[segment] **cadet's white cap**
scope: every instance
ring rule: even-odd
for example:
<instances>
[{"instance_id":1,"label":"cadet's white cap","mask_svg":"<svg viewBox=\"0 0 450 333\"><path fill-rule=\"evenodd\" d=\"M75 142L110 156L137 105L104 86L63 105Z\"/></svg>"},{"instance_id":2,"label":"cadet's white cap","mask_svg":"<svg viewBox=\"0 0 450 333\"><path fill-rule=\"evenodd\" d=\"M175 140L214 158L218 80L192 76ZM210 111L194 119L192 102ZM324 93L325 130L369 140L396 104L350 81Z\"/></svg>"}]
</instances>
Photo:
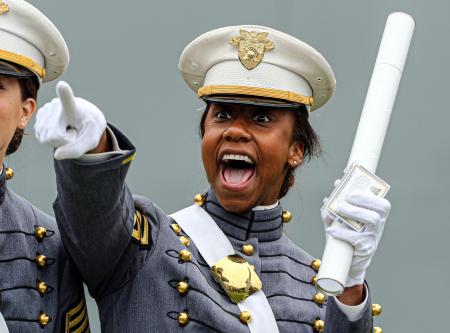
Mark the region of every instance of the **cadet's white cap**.
<instances>
[{"instance_id":1,"label":"cadet's white cap","mask_svg":"<svg viewBox=\"0 0 450 333\"><path fill-rule=\"evenodd\" d=\"M318 108L329 100L335 88L335 78L331 67L322 55L309 45L287 34L267 27L254 25L245 25L220 28L200 35L187 46L182 53L179 62L179 68L185 81L200 97L207 99L211 96L217 97L230 96L251 96L287 102L291 105L295 103L306 104L311 111Z\"/></svg>"},{"instance_id":2,"label":"cadet's white cap","mask_svg":"<svg viewBox=\"0 0 450 333\"><path fill-rule=\"evenodd\" d=\"M69 61L69 52L63 37L58 30L48 18L32 5L22 0L0 0L0 60L19 65L31 71L37 75L40 81L46 82L58 78L67 68ZM7 75L7 67L4 62L1 70L2 74ZM22 76L13 70L10 74L17 76Z\"/></svg>"}]
</instances>

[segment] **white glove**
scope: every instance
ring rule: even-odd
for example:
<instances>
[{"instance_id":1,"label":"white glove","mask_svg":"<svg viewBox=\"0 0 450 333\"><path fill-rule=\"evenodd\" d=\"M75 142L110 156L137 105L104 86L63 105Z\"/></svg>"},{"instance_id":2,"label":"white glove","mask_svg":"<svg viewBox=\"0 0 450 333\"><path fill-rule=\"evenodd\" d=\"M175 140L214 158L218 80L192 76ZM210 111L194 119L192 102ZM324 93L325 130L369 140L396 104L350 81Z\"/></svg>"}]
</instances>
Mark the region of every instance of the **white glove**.
<instances>
[{"instance_id":1,"label":"white glove","mask_svg":"<svg viewBox=\"0 0 450 333\"><path fill-rule=\"evenodd\" d=\"M39 142L56 148L54 155L55 159L74 159L78 158L89 151L97 147L101 137L106 128L106 121L102 112L93 104L81 98L75 97L69 84L63 81L59 81L56 87L56 91L59 98L54 99L40 108L37 114L34 128L36 138Z\"/></svg>"},{"instance_id":2,"label":"white glove","mask_svg":"<svg viewBox=\"0 0 450 333\"><path fill-rule=\"evenodd\" d=\"M377 248L384 228L385 223L390 211L391 206L389 201L383 198L378 197L369 191L368 192L354 191L348 195L346 199L337 205L336 209L339 214L364 224L365 226L362 232L359 232L346 225L339 222L333 223L334 219L327 209L322 208L321 212L321 216L324 223L326 235L330 235L339 240L345 241L353 246L355 250L346 284L346 287L363 284L366 271Z\"/></svg>"}]
</instances>

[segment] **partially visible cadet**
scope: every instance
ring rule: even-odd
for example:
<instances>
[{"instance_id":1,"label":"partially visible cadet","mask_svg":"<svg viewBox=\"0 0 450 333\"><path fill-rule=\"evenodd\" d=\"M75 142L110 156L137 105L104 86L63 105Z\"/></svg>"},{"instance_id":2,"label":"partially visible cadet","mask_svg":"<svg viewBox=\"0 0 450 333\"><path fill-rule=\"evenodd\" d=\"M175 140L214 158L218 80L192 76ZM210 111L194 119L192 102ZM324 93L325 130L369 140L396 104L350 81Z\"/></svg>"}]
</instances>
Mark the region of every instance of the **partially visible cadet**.
<instances>
[{"instance_id":1,"label":"partially visible cadet","mask_svg":"<svg viewBox=\"0 0 450 333\"><path fill-rule=\"evenodd\" d=\"M55 164L58 192L54 207L63 240L99 306L103 332L112 333L134 332L305 333L320 332L337 333L371 333L373 329L370 293L364 281L366 269L376 249L390 206L389 202L370 193L356 194L341 206L343 214L367 225L364 234L350 229L339 238L352 244L359 256L355 256L344 293L339 297L327 298L315 289L316 275L320 263L291 241L283 231L284 226L293 216L283 209L280 200L294 184L294 170L318 150L318 138L308 122L309 113L326 103L334 91L335 77L327 61L309 45L287 34L263 26L232 26L209 31L192 41L182 53L179 65L183 78L207 105L200 123L203 165L211 188L207 192L195 196L195 205L169 216L148 198L132 195L125 181L130 164L135 155L135 146L116 128L110 126L105 130L105 117L95 105L74 96L68 84L61 81L57 87L58 97L39 110L35 127L37 140L55 148ZM324 233L332 234L327 226Z\"/></svg>"},{"instance_id":2,"label":"partially visible cadet","mask_svg":"<svg viewBox=\"0 0 450 333\"><path fill-rule=\"evenodd\" d=\"M69 53L64 39L49 19L33 6L22 0L0 0L0 313L0 332L22 333L43 332L65 333L74 332L89 332L89 325L81 280L65 251L54 219L38 209L8 188L7 183L13 176L13 171L3 165L5 156L12 154L19 148L24 132L36 108L37 92L41 83L51 81L61 76L69 64Z\"/></svg>"}]
</instances>

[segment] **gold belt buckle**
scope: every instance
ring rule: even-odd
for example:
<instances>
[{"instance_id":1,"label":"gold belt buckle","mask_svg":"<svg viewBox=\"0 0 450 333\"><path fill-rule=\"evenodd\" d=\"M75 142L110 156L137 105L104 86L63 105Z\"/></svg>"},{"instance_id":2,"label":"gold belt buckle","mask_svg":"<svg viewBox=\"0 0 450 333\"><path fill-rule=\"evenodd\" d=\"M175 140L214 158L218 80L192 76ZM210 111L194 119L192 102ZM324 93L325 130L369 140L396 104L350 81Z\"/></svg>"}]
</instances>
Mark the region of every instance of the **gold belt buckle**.
<instances>
[{"instance_id":1,"label":"gold belt buckle","mask_svg":"<svg viewBox=\"0 0 450 333\"><path fill-rule=\"evenodd\" d=\"M233 303L238 303L244 300L248 297L262 288L262 284L253 266L248 263L244 258L239 255L235 254L234 255L230 255L220 260L211 267L211 272L214 279L225 291Z\"/></svg>"}]
</instances>

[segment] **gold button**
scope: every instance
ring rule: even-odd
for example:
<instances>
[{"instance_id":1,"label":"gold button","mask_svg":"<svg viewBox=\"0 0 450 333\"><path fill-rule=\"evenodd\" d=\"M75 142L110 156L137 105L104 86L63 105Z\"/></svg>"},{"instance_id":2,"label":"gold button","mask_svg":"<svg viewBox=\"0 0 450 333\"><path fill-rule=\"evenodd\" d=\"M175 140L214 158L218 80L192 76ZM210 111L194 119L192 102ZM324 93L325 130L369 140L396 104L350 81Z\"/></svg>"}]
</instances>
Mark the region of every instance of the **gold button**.
<instances>
[{"instance_id":1,"label":"gold button","mask_svg":"<svg viewBox=\"0 0 450 333\"><path fill-rule=\"evenodd\" d=\"M189 289L189 286L187 282L185 281L181 281L177 283L177 289L180 295L186 295Z\"/></svg>"},{"instance_id":2,"label":"gold button","mask_svg":"<svg viewBox=\"0 0 450 333\"><path fill-rule=\"evenodd\" d=\"M321 260L317 259L315 259L311 262L310 267L312 268L316 271L318 271L320 267L321 263Z\"/></svg>"},{"instance_id":3,"label":"gold button","mask_svg":"<svg viewBox=\"0 0 450 333\"><path fill-rule=\"evenodd\" d=\"M196 194L194 198L194 202L196 205L201 207L204 204L205 200L205 196L202 194Z\"/></svg>"},{"instance_id":4,"label":"gold button","mask_svg":"<svg viewBox=\"0 0 450 333\"><path fill-rule=\"evenodd\" d=\"M318 319L314 321L313 325L313 329L317 332L323 332L325 326L324 321L323 321L319 319Z\"/></svg>"},{"instance_id":5,"label":"gold button","mask_svg":"<svg viewBox=\"0 0 450 333\"><path fill-rule=\"evenodd\" d=\"M374 327L374 333L382 333L383 332L381 328L379 327Z\"/></svg>"},{"instance_id":6,"label":"gold button","mask_svg":"<svg viewBox=\"0 0 450 333\"><path fill-rule=\"evenodd\" d=\"M380 304L372 304L372 315L375 316L379 316L382 312L382 308Z\"/></svg>"},{"instance_id":7,"label":"gold button","mask_svg":"<svg viewBox=\"0 0 450 333\"><path fill-rule=\"evenodd\" d=\"M35 261L38 267L41 268L45 267L45 266L47 263L47 258L46 256L41 254L37 254L35 258Z\"/></svg>"},{"instance_id":8,"label":"gold button","mask_svg":"<svg viewBox=\"0 0 450 333\"><path fill-rule=\"evenodd\" d=\"M186 250L182 250L181 252L180 250L179 257L180 259L185 262L190 261L192 259L192 255L190 251Z\"/></svg>"},{"instance_id":9,"label":"gold button","mask_svg":"<svg viewBox=\"0 0 450 333\"><path fill-rule=\"evenodd\" d=\"M254 247L250 244L246 244L242 246L242 251L245 255L249 256L253 255L254 251Z\"/></svg>"},{"instance_id":10,"label":"gold button","mask_svg":"<svg viewBox=\"0 0 450 333\"><path fill-rule=\"evenodd\" d=\"M319 292L317 293L313 296L313 298L314 302L319 305L323 305L325 302L325 295Z\"/></svg>"},{"instance_id":11,"label":"gold button","mask_svg":"<svg viewBox=\"0 0 450 333\"><path fill-rule=\"evenodd\" d=\"M318 278L317 274L316 276L315 274L311 279L311 283L315 286L316 286Z\"/></svg>"},{"instance_id":12,"label":"gold button","mask_svg":"<svg viewBox=\"0 0 450 333\"><path fill-rule=\"evenodd\" d=\"M51 321L51 317L46 314L42 312L41 312L38 318L38 322L42 328L46 326Z\"/></svg>"},{"instance_id":13,"label":"gold button","mask_svg":"<svg viewBox=\"0 0 450 333\"><path fill-rule=\"evenodd\" d=\"M189 238L185 236L182 236L179 238L181 242L184 246L189 246L190 244L190 240Z\"/></svg>"},{"instance_id":14,"label":"gold button","mask_svg":"<svg viewBox=\"0 0 450 333\"><path fill-rule=\"evenodd\" d=\"M175 223L170 225L172 226L171 227L174 232L178 235L181 233L181 229L179 225Z\"/></svg>"},{"instance_id":15,"label":"gold button","mask_svg":"<svg viewBox=\"0 0 450 333\"><path fill-rule=\"evenodd\" d=\"M251 313L248 311L242 311L239 318L242 323L247 324L251 321L252 317L251 319Z\"/></svg>"},{"instance_id":16,"label":"gold button","mask_svg":"<svg viewBox=\"0 0 450 333\"><path fill-rule=\"evenodd\" d=\"M41 281L42 282L38 282L36 288L41 296L43 296L48 290L48 286L45 282Z\"/></svg>"},{"instance_id":17,"label":"gold button","mask_svg":"<svg viewBox=\"0 0 450 333\"><path fill-rule=\"evenodd\" d=\"M42 241L47 235L47 231L46 228L42 227L36 227L35 230L35 236L38 241Z\"/></svg>"},{"instance_id":18,"label":"gold button","mask_svg":"<svg viewBox=\"0 0 450 333\"><path fill-rule=\"evenodd\" d=\"M291 221L292 219L292 214L288 211L283 211L282 214L282 218L284 223L287 223Z\"/></svg>"},{"instance_id":19,"label":"gold button","mask_svg":"<svg viewBox=\"0 0 450 333\"><path fill-rule=\"evenodd\" d=\"M13 169L12 169L8 167L7 167L5 171L5 174L6 180L9 180L13 178L14 174L14 173Z\"/></svg>"},{"instance_id":20,"label":"gold button","mask_svg":"<svg viewBox=\"0 0 450 333\"><path fill-rule=\"evenodd\" d=\"M178 314L177 319L178 322L180 326L184 326L188 324L189 320L189 316L187 312L182 312Z\"/></svg>"}]
</instances>

